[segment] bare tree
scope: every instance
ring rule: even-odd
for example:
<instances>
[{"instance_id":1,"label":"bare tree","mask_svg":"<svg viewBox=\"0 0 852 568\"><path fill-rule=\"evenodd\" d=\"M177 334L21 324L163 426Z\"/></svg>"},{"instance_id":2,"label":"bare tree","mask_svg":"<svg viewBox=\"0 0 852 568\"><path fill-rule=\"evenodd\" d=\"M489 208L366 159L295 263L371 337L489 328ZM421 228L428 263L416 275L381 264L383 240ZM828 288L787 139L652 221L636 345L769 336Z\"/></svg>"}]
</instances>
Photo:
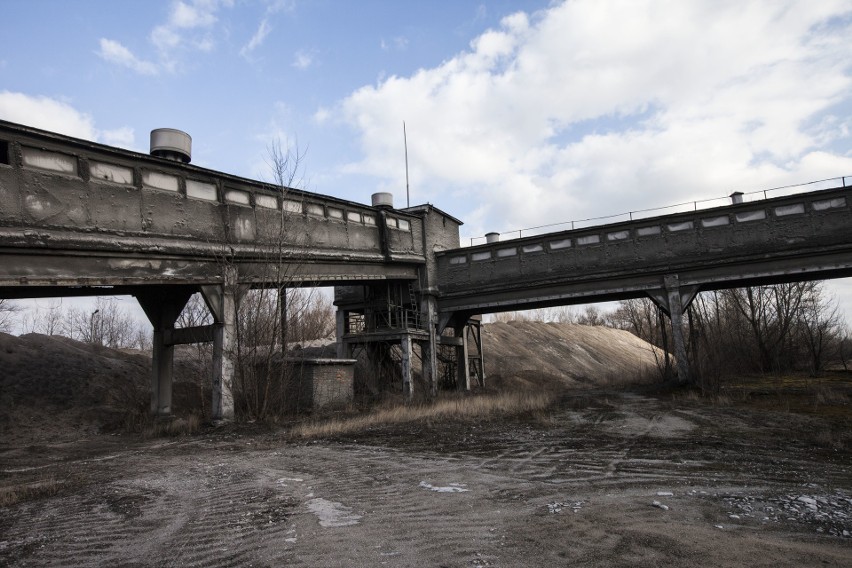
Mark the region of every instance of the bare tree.
<instances>
[{"instance_id":1,"label":"bare tree","mask_svg":"<svg viewBox=\"0 0 852 568\"><path fill-rule=\"evenodd\" d=\"M121 309L115 298L97 297L94 310L84 310L77 308L71 308L67 310L64 322L64 330L69 337L88 343L114 348L133 348L142 343L146 344L150 341L141 340L140 337L147 337L147 328L143 328L141 323L134 320L126 310Z\"/></svg>"},{"instance_id":2,"label":"bare tree","mask_svg":"<svg viewBox=\"0 0 852 568\"><path fill-rule=\"evenodd\" d=\"M844 358L843 341L844 327L834 300L826 297L821 282L801 282L790 284L704 292L697 296L687 311L688 332L688 352L698 385L706 392L717 392L721 376L749 372L783 372L795 370L807 370L814 374L819 373L830 358ZM667 344L664 324L654 325L652 313L657 308L648 300L621 301L614 315L615 324L661 347Z\"/></svg>"},{"instance_id":3,"label":"bare tree","mask_svg":"<svg viewBox=\"0 0 852 568\"><path fill-rule=\"evenodd\" d=\"M7 299L0 299L0 332L8 333L12 330L17 319L17 315L22 309L19 305L12 301Z\"/></svg>"},{"instance_id":4,"label":"bare tree","mask_svg":"<svg viewBox=\"0 0 852 568\"><path fill-rule=\"evenodd\" d=\"M21 328L24 333L40 333L46 335L59 335L65 333L66 323L66 314L62 307L61 300L54 300L49 303L47 307L34 307L28 310L21 319Z\"/></svg>"},{"instance_id":5,"label":"bare tree","mask_svg":"<svg viewBox=\"0 0 852 568\"><path fill-rule=\"evenodd\" d=\"M609 325L612 315L601 311L597 306L589 305L585 309L576 320L577 324L589 326L604 326Z\"/></svg>"},{"instance_id":6,"label":"bare tree","mask_svg":"<svg viewBox=\"0 0 852 568\"><path fill-rule=\"evenodd\" d=\"M844 324L840 316L836 301L826 298L824 291L820 286L814 286L803 299L797 323L798 336L807 355L811 374L817 376L822 373L828 358L832 356L842 359L842 345L844 330Z\"/></svg>"},{"instance_id":7,"label":"bare tree","mask_svg":"<svg viewBox=\"0 0 852 568\"><path fill-rule=\"evenodd\" d=\"M304 309L299 303L304 295L296 289L312 286L310 282L304 282L295 276L299 267L295 264L290 251L304 239L307 235L294 233L290 216L302 214L283 206L276 217L267 216L258 219L257 231L269 251L263 262L256 263L256 273L240 275L243 280L252 280L254 288L250 291L234 290L237 315L234 356L235 362L234 398L237 412L244 417L264 420L280 415L288 404L285 398L285 386L292 377L291 366L285 359L295 331L304 332L307 316L314 312ZM266 160L275 183L283 196L287 196L295 186L303 186L305 182L303 171L305 154L298 146L276 140L268 147ZM222 271L232 270L228 254L222 253ZM294 201L292 194L288 200Z\"/></svg>"},{"instance_id":8,"label":"bare tree","mask_svg":"<svg viewBox=\"0 0 852 568\"><path fill-rule=\"evenodd\" d=\"M610 318L614 327L626 330L652 344L663 347L662 340L658 323L658 307L648 298L622 300Z\"/></svg>"}]
</instances>

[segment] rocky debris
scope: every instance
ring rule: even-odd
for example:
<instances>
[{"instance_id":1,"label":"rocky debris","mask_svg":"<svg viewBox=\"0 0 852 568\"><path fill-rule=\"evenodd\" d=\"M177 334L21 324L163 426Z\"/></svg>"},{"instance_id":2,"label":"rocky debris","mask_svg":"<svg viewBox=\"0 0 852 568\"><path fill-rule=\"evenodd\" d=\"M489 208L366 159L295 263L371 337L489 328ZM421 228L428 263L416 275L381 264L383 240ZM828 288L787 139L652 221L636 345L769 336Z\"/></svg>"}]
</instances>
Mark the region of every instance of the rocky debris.
<instances>
[{"instance_id":1,"label":"rocky debris","mask_svg":"<svg viewBox=\"0 0 852 568\"><path fill-rule=\"evenodd\" d=\"M763 523L793 523L811 525L816 532L846 538L852 538L852 495L841 490L831 493L790 494L771 496L731 495L722 498L728 506L728 518L736 521L754 519Z\"/></svg>"},{"instance_id":2,"label":"rocky debris","mask_svg":"<svg viewBox=\"0 0 852 568\"><path fill-rule=\"evenodd\" d=\"M660 509L664 511L668 511L669 510L669 506L665 505L659 501L655 500L652 502L652 506Z\"/></svg>"},{"instance_id":3,"label":"rocky debris","mask_svg":"<svg viewBox=\"0 0 852 568\"><path fill-rule=\"evenodd\" d=\"M585 502L583 501L578 501L573 503L565 502L552 502L547 504L548 512L551 514L556 514L561 513L565 509L571 509L572 513L577 513L584 506Z\"/></svg>"}]
</instances>

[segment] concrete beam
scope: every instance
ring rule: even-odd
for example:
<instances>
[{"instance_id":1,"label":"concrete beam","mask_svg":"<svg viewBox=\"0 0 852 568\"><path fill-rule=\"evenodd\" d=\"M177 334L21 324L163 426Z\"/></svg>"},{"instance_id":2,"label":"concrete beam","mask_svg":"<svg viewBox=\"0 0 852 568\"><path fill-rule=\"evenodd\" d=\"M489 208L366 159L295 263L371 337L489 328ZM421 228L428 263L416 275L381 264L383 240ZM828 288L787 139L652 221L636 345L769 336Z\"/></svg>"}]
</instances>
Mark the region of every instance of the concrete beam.
<instances>
[{"instance_id":1,"label":"concrete beam","mask_svg":"<svg viewBox=\"0 0 852 568\"><path fill-rule=\"evenodd\" d=\"M165 330L164 336L164 340L167 345L180 345L189 344L206 343L214 341L215 325L207 325L205 326L200 326L184 328L177 328L169 330Z\"/></svg>"}]
</instances>

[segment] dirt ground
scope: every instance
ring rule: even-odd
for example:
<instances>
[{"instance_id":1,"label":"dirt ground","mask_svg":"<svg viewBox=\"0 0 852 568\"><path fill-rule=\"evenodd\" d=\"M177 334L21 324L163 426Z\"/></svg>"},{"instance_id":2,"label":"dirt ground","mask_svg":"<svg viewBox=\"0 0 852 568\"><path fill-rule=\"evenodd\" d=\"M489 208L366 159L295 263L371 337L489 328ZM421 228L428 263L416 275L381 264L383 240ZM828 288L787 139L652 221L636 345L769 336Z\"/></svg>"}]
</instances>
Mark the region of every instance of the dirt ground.
<instances>
[{"instance_id":1,"label":"dirt ground","mask_svg":"<svg viewBox=\"0 0 852 568\"><path fill-rule=\"evenodd\" d=\"M852 566L852 447L827 443L821 418L626 391L576 390L568 393L555 408L535 416L476 423L467 421L383 426L360 434L317 441L292 442L281 432L247 426L214 428L192 437L146 440L130 435L93 435L77 440L0 446L0 486L19 490L20 501L0 507L0 566L505 566Z\"/></svg>"}]
</instances>

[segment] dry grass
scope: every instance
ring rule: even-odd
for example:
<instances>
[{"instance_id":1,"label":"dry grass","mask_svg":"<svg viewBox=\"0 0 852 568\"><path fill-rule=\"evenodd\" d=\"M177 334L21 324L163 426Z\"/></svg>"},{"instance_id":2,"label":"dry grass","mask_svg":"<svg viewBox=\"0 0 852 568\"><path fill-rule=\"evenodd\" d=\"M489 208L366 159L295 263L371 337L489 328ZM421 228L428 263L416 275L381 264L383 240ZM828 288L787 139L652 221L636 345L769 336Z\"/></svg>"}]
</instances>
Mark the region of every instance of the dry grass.
<instances>
[{"instance_id":1,"label":"dry grass","mask_svg":"<svg viewBox=\"0 0 852 568\"><path fill-rule=\"evenodd\" d=\"M434 420L486 420L498 417L534 414L552 405L557 399L556 394L551 392L523 393L515 392L504 392L494 394L470 396L439 400L431 404L413 405L397 405L375 409L367 414L344 418L330 418L313 420L296 425L289 433L290 438L303 439L320 438L363 431L380 426Z\"/></svg>"},{"instance_id":2,"label":"dry grass","mask_svg":"<svg viewBox=\"0 0 852 568\"><path fill-rule=\"evenodd\" d=\"M174 437L186 435L192 435L198 432L201 426L201 420L196 414L192 414L184 418L178 418L172 417L155 421L145 432L145 437L157 438L162 437Z\"/></svg>"},{"instance_id":3,"label":"dry grass","mask_svg":"<svg viewBox=\"0 0 852 568\"><path fill-rule=\"evenodd\" d=\"M21 502L30 501L54 496L58 494L69 486L72 481L66 480L58 480L53 476L33 481L4 487L0 487L0 507L9 507Z\"/></svg>"}]
</instances>

